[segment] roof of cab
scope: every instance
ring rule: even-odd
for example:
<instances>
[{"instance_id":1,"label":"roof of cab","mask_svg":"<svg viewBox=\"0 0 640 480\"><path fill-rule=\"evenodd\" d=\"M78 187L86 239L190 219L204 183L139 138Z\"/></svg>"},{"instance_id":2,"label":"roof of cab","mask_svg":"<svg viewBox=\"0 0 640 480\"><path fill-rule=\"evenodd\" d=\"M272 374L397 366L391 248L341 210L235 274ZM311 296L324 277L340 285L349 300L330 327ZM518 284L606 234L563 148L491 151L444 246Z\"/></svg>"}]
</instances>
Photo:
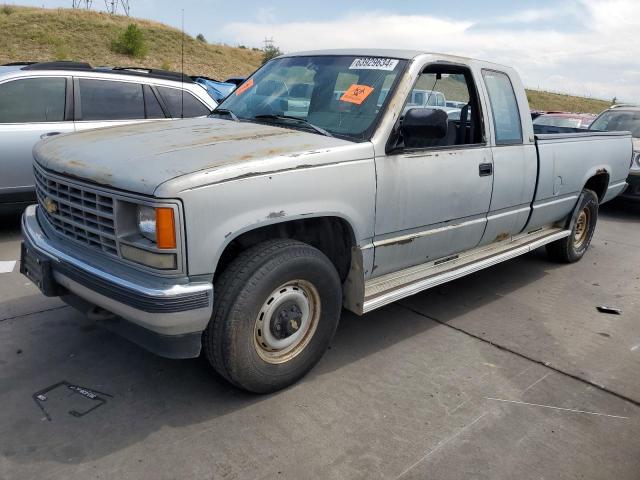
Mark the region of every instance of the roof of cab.
<instances>
[{"instance_id":1,"label":"roof of cab","mask_svg":"<svg viewBox=\"0 0 640 480\"><path fill-rule=\"evenodd\" d=\"M282 55L282 57L307 56L331 56L342 55L372 57L385 57L410 60L422 55L432 55L444 60L448 61L468 64L474 62L479 62L486 64L498 65L505 68L505 66L490 62L461 56L416 50L400 49L364 48L346 48L344 49L331 49L294 52Z\"/></svg>"}]
</instances>

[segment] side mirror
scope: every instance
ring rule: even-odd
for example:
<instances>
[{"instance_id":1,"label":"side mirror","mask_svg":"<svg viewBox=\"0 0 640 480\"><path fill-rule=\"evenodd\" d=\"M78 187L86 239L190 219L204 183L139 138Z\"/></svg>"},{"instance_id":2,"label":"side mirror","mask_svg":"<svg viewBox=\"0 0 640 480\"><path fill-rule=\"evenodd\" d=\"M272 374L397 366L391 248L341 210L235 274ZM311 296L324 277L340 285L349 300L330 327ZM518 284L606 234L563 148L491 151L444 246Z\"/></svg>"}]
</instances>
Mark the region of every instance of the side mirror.
<instances>
[{"instance_id":1,"label":"side mirror","mask_svg":"<svg viewBox=\"0 0 640 480\"><path fill-rule=\"evenodd\" d=\"M448 127L448 116L442 109L424 108L411 108L406 111L401 124L401 132L407 144L407 140L420 138L419 139L423 140L431 139L435 140L443 138L447 135Z\"/></svg>"}]
</instances>

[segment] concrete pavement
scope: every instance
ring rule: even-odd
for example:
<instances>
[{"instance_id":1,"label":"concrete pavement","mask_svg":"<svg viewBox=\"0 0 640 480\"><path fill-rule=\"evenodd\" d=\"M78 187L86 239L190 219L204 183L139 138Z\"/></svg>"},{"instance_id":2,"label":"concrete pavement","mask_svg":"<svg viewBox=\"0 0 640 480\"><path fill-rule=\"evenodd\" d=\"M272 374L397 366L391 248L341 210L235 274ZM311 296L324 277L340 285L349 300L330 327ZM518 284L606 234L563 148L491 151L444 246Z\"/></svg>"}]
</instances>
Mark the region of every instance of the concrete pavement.
<instances>
[{"instance_id":1,"label":"concrete pavement","mask_svg":"<svg viewBox=\"0 0 640 480\"><path fill-rule=\"evenodd\" d=\"M154 478L251 479L255 478L432 479L640 479L640 309L637 299L640 270L640 209L615 204L604 208L591 251L578 264L561 266L547 261L542 250L397 303L360 318L345 312L330 352L302 382L278 394L257 396L238 391L213 374L203 360L175 361L161 359L98 327L58 301L44 298L17 271L0 274L0 478ZM16 220L4 219L0 232L0 261L16 261L20 252ZM601 303L623 308L621 316L601 314L594 308ZM100 400L84 397L62 382L100 392ZM53 386L38 403L31 396Z\"/></svg>"}]
</instances>

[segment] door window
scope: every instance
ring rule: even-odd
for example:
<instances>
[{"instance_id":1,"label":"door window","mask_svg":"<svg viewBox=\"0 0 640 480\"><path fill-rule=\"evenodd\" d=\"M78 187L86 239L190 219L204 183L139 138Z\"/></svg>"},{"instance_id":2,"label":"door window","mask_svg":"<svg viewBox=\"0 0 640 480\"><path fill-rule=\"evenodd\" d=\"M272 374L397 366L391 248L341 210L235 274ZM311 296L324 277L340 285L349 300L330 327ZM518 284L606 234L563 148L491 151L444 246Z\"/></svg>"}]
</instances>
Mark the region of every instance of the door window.
<instances>
[{"instance_id":1,"label":"door window","mask_svg":"<svg viewBox=\"0 0 640 480\"><path fill-rule=\"evenodd\" d=\"M134 83L102 80L79 79L81 117L79 119L87 121L145 119L145 110L142 85Z\"/></svg>"},{"instance_id":2,"label":"door window","mask_svg":"<svg viewBox=\"0 0 640 480\"><path fill-rule=\"evenodd\" d=\"M190 92L175 88L163 87L157 87L169 111L172 118L187 118L205 116L211 113L210 109L192 95Z\"/></svg>"},{"instance_id":3,"label":"door window","mask_svg":"<svg viewBox=\"0 0 640 480\"><path fill-rule=\"evenodd\" d=\"M419 76L404 106L402 116L410 109L440 110L446 114L447 122L447 130L445 136L441 138L413 136L409 138L400 139L405 148L421 148L459 146L482 143L483 139L481 116L478 105L475 84L470 71L462 66L443 66L434 64L427 67ZM456 103L459 108L445 106L448 101Z\"/></svg>"},{"instance_id":4,"label":"door window","mask_svg":"<svg viewBox=\"0 0 640 480\"><path fill-rule=\"evenodd\" d=\"M24 123L59 122L64 120L66 88L66 78L56 78L35 78L15 80L0 84L0 123Z\"/></svg>"},{"instance_id":5,"label":"door window","mask_svg":"<svg viewBox=\"0 0 640 480\"><path fill-rule=\"evenodd\" d=\"M505 73L488 70L482 72L489 96L491 107L496 140L496 145L513 144L522 143L522 126L517 101L513 87L509 78Z\"/></svg>"}]
</instances>

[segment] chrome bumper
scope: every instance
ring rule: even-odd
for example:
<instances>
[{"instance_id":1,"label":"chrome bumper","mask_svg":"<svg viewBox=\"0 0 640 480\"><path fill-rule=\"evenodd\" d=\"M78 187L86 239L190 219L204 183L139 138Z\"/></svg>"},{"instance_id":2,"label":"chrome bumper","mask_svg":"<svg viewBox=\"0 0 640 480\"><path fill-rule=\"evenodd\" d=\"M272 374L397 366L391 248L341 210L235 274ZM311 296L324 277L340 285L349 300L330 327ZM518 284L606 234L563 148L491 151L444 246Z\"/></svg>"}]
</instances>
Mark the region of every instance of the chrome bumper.
<instances>
[{"instance_id":1,"label":"chrome bumper","mask_svg":"<svg viewBox=\"0 0 640 480\"><path fill-rule=\"evenodd\" d=\"M198 334L205 329L211 316L213 301L213 288L211 282L190 282L184 283L186 279L160 279L141 272L134 272L126 278L122 275L113 274L122 266L114 266L114 268L98 267L98 260L90 264L86 261L68 253L54 236L48 237L38 221L36 205L30 205L22 216L22 229L26 252L31 251L49 261L54 282L65 289L60 297L65 300L67 291L80 298L85 304L98 306L144 329L164 337ZM68 301L76 307L78 302Z\"/></svg>"}]
</instances>

